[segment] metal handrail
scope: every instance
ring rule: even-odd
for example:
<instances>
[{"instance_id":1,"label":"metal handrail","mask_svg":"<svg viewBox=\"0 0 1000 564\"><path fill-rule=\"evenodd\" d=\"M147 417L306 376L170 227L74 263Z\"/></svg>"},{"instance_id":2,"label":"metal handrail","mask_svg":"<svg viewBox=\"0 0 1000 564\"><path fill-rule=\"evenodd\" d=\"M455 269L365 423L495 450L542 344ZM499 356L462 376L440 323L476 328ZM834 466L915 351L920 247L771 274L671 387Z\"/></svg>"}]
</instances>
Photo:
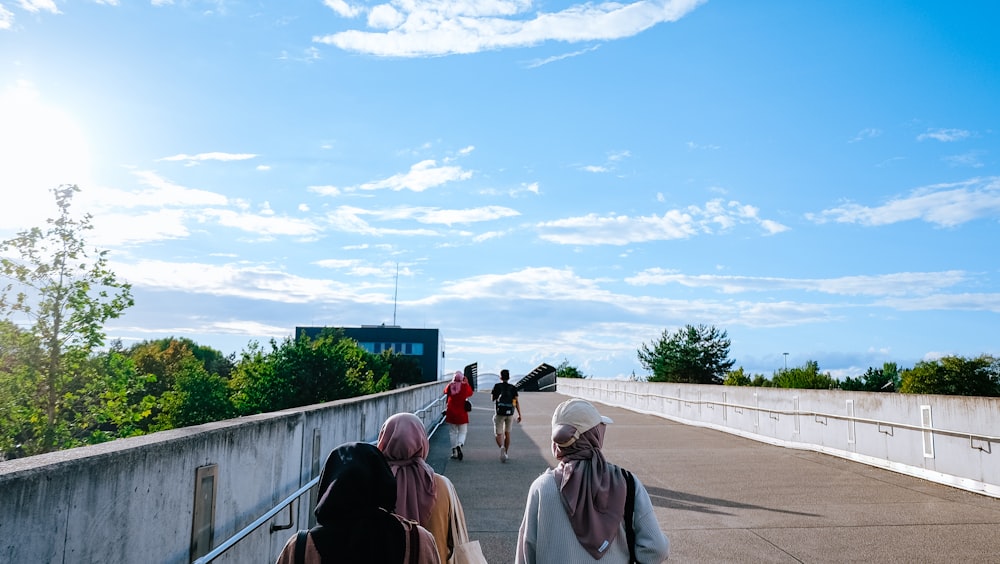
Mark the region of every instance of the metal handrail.
<instances>
[{"instance_id":1,"label":"metal handrail","mask_svg":"<svg viewBox=\"0 0 1000 564\"><path fill-rule=\"evenodd\" d=\"M214 560L251 533L260 527L297 499L311 490L319 481L319 476L316 476L263 515L252 522L205 555L195 560L192 564L206 564ZM423 408L412 413L419 416L429 411L447 397L442 395ZM438 421L428 434L431 438L445 418L440 417Z\"/></svg>"},{"instance_id":2,"label":"metal handrail","mask_svg":"<svg viewBox=\"0 0 1000 564\"><path fill-rule=\"evenodd\" d=\"M653 397L692 404L711 405L753 410L771 414L788 415L795 415L820 417L894 427L920 431L926 431L946 435L971 438L977 440L1000 443L1000 436L994 436L946 429L934 427L926 427L905 423L900 423L860 417L811 411L774 409L733 403L708 400L695 400L658 394L636 392L628 390L614 390L606 388L589 388L596 390L628 394L643 397Z\"/></svg>"}]
</instances>

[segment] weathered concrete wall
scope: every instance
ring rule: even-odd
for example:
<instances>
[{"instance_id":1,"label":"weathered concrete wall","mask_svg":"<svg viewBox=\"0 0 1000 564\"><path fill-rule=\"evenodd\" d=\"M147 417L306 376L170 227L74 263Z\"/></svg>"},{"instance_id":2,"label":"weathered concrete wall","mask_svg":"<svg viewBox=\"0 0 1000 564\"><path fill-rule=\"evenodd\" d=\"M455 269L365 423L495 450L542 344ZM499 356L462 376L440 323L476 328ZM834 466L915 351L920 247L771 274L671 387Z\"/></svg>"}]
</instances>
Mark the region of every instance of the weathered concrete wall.
<instances>
[{"instance_id":1,"label":"weathered concrete wall","mask_svg":"<svg viewBox=\"0 0 1000 564\"><path fill-rule=\"evenodd\" d=\"M1000 498L1000 398L764 388L586 379L558 379L558 391L568 395L664 417L675 421L712 428L780 446L818 451Z\"/></svg>"},{"instance_id":2,"label":"weathered concrete wall","mask_svg":"<svg viewBox=\"0 0 1000 564\"><path fill-rule=\"evenodd\" d=\"M213 546L217 546L307 483L332 449L347 441L374 440L383 421L396 412L414 412L441 398L442 384L435 382L376 395L191 427L0 463L0 562L187 563L191 544L196 468L217 464ZM271 533L269 522L214 562L243 563L273 563L283 545L296 529L308 527L308 494L293 505L295 518L292 528ZM441 408L427 410L424 421L429 427L440 417ZM286 524L292 512L284 510L270 522Z\"/></svg>"}]
</instances>

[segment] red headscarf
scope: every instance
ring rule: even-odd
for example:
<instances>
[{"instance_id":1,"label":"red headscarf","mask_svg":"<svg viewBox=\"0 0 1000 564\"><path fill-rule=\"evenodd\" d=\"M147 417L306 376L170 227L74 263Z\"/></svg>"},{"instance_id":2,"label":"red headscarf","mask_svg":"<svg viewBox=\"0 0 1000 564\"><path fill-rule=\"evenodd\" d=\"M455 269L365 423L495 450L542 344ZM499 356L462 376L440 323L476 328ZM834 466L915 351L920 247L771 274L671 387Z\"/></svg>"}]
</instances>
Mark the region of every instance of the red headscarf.
<instances>
[{"instance_id":1,"label":"red headscarf","mask_svg":"<svg viewBox=\"0 0 1000 564\"><path fill-rule=\"evenodd\" d=\"M424 426L418 417L409 413L399 413L388 418L381 429L377 444L378 449L383 453L396 479L396 513L424 524L429 516L437 494L434 472L425 459L429 451L429 443Z\"/></svg>"},{"instance_id":2,"label":"red headscarf","mask_svg":"<svg viewBox=\"0 0 1000 564\"><path fill-rule=\"evenodd\" d=\"M449 395L454 395L459 394L462 390L465 380L464 373L457 371L454 376L453 380L448 387L448 391Z\"/></svg>"}]
</instances>

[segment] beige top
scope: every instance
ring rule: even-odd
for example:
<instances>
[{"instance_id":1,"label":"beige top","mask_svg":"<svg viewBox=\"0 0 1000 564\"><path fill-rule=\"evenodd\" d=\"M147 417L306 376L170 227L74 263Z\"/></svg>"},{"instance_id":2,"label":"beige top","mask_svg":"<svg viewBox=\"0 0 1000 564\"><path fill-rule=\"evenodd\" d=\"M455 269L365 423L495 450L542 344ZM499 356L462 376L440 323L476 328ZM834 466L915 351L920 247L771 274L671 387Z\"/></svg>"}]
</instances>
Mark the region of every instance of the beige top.
<instances>
[{"instance_id":1,"label":"beige top","mask_svg":"<svg viewBox=\"0 0 1000 564\"><path fill-rule=\"evenodd\" d=\"M456 495L453 501L450 492L454 491L454 487L448 478L435 472L435 478L437 495L426 522L420 523L434 536L442 564L446 563L456 543L451 534L449 523L452 511L458 511L464 520L461 504Z\"/></svg>"}]
</instances>

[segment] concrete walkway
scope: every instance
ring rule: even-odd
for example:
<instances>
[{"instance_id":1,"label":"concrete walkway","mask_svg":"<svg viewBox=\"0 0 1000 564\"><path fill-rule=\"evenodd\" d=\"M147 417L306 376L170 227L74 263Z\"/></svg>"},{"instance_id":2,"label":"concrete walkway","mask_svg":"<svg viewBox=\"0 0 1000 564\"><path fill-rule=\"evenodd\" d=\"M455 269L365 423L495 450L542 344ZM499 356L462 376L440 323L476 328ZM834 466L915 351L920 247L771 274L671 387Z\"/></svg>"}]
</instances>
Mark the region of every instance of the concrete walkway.
<instances>
[{"instance_id":1,"label":"concrete walkway","mask_svg":"<svg viewBox=\"0 0 1000 564\"><path fill-rule=\"evenodd\" d=\"M607 431L604 452L610 461L632 470L649 489L661 526L671 542L671 562L837 563L850 562L933 563L1000 563L1000 500L968 492L817 453L775 447L717 431L682 425L660 418L596 404L599 410L616 421ZM516 539L529 484L556 461L549 450L550 419L555 406L568 396L541 392L521 394L523 423L514 427L510 460L502 465L492 434L492 408L488 392L476 393L463 462L449 460L448 425L442 425L432 439L431 465L454 482L465 509L471 538L480 540L490 564L513 563Z\"/></svg>"}]
</instances>

